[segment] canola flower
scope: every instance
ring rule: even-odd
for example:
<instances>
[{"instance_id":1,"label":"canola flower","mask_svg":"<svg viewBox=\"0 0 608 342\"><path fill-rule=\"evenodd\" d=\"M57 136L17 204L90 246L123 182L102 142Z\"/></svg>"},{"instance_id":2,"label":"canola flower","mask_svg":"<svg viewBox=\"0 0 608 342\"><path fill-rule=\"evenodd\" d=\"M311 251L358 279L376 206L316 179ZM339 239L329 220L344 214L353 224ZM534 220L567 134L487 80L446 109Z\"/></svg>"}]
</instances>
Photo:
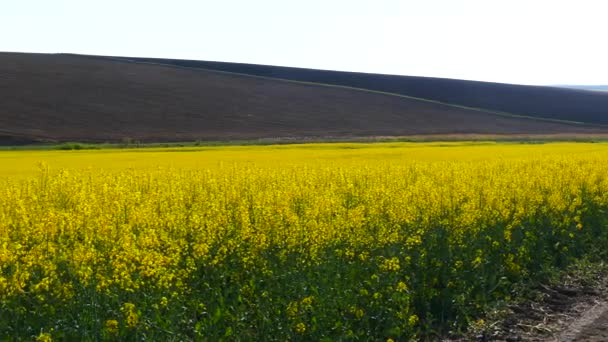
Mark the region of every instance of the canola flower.
<instances>
[{"instance_id":1,"label":"canola flower","mask_svg":"<svg viewBox=\"0 0 608 342\"><path fill-rule=\"evenodd\" d=\"M46 333L41 333L36 337L36 341L39 342L52 342L53 340L50 334Z\"/></svg>"},{"instance_id":2,"label":"canola flower","mask_svg":"<svg viewBox=\"0 0 608 342\"><path fill-rule=\"evenodd\" d=\"M409 339L422 336L438 322L466 323L464 318L482 314L485 305L508 298L515 283L541 277L549 267L562 267L583 256L606 257L605 246L608 241L608 146L601 144L550 144L525 148L519 145L446 146L395 144L314 146L225 150L233 162L224 162L216 150L197 152L120 152L120 158L133 158L136 167L54 168L42 164L38 173L23 177L8 175L0 180L0 338L48 338L40 331L53 331L53 339L152 339L229 339L236 336L246 339L341 339L375 336L379 339ZM57 155L63 158L90 158L95 152ZM177 165L153 166L158 155Z\"/></svg>"},{"instance_id":3,"label":"canola flower","mask_svg":"<svg viewBox=\"0 0 608 342\"><path fill-rule=\"evenodd\" d=\"M106 320L105 325L105 329L107 333L111 335L115 335L118 334L119 330L119 324L117 320L115 320L109 319L111 320Z\"/></svg>"}]
</instances>

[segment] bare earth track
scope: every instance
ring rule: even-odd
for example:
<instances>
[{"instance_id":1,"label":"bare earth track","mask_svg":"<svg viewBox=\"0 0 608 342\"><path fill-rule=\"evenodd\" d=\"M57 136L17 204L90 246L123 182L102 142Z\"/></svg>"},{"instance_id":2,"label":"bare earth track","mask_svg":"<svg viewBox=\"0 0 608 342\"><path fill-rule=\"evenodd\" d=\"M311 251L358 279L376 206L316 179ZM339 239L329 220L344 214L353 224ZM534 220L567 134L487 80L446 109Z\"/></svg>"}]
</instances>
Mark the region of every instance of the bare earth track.
<instances>
[{"instance_id":1,"label":"bare earth track","mask_svg":"<svg viewBox=\"0 0 608 342\"><path fill-rule=\"evenodd\" d=\"M487 317L489 324L482 328L475 328L466 336L453 339L444 339L448 341L503 341L507 342L524 341L532 341L537 342L546 341L557 342L584 341L593 342L608 341L608 276L606 266L602 263L567 271L559 282L552 285L539 285L529 293L529 298L523 302L511 304L504 308Z\"/></svg>"},{"instance_id":2,"label":"bare earth track","mask_svg":"<svg viewBox=\"0 0 608 342\"><path fill-rule=\"evenodd\" d=\"M602 301L594 303L589 309L576 320L561 334L557 337L556 341L574 341L603 342L608 341L608 303Z\"/></svg>"},{"instance_id":3,"label":"bare earth track","mask_svg":"<svg viewBox=\"0 0 608 342\"><path fill-rule=\"evenodd\" d=\"M573 124L499 115L492 112L465 108L377 92L316 84L309 84L214 71L73 55L0 53L0 144L15 144L37 141L57 141L108 142L132 139L144 142L247 139L282 137L298 137L393 136L437 134L586 134L607 132L606 127Z\"/></svg>"}]
</instances>

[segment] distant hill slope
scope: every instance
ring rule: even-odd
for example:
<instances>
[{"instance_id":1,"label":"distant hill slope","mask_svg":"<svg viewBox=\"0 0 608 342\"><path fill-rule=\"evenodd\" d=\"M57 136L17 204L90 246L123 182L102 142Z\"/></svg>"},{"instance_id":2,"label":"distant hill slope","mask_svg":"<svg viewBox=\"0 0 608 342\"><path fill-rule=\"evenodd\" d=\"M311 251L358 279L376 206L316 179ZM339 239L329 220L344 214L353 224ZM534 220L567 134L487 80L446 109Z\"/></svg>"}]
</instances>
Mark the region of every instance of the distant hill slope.
<instances>
[{"instance_id":1,"label":"distant hill slope","mask_svg":"<svg viewBox=\"0 0 608 342\"><path fill-rule=\"evenodd\" d=\"M557 87L566 88L583 90L602 91L608 91L608 85L560 85Z\"/></svg>"},{"instance_id":2,"label":"distant hill slope","mask_svg":"<svg viewBox=\"0 0 608 342\"><path fill-rule=\"evenodd\" d=\"M608 124L608 93L595 92L554 87L528 86L424 77L402 76L346 72L233 63L168 59L134 58L124 58L134 61L167 64L195 68L202 68L284 79L347 86L393 93L471 107L522 115L589 123Z\"/></svg>"},{"instance_id":3,"label":"distant hill slope","mask_svg":"<svg viewBox=\"0 0 608 342\"><path fill-rule=\"evenodd\" d=\"M254 138L348 136L481 133L506 134L588 133L601 131L595 127L504 116L403 97L337 87L298 83L233 74L70 55L0 53L0 143L14 143L41 140L102 142L128 138L144 141L179 141L203 139L250 139Z\"/></svg>"}]
</instances>

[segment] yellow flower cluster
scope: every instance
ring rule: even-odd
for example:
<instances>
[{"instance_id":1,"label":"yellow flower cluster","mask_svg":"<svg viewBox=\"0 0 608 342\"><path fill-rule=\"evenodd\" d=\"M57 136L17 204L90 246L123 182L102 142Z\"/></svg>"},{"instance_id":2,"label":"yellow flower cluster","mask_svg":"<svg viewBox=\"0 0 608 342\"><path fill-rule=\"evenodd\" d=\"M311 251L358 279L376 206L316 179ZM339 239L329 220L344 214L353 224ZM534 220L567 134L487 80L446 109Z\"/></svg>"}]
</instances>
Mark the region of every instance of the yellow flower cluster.
<instances>
[{"instance_id":1,"label":"yellow flower cluster","mask_svg":"<svg viewBox=\"0 0 608 342\"><path fill-rule=\"evenodd\" d=\"M105 323L105 328L106 332L110 335L114 335L118 334L119 330L119 324L117 320L107 320Z\"/></svg>"},{"instance_id":2,"label":"yellow flower cluster","mask_svg":"<svg viewBox=\"0 0 608 342\"><path fill-rule=\"evenodd\" d=\"M126 325L128 328L132 328L136 327L139 321L139 314L137 313L135 305L132 303L126 303L122 306L121 310L124 316Z\"/></svg>"}]
</instances>

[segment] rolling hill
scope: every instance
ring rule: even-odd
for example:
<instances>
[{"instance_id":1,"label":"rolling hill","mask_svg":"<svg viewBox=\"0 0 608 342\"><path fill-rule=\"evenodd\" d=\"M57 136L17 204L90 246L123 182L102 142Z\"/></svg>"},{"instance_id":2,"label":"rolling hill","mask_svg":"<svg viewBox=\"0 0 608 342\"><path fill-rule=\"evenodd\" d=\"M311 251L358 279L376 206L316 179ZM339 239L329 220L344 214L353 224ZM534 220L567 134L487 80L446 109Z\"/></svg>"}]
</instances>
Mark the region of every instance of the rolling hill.
<instances>
[{"instance_id":1,"label":"rolling hill","mask_svg":"<svg viewBox=\"0 0 608 342\"><path fill-rule=\"evenodd\" d=\"M43 141L68 141L101 142L131 139L147 142L163 141L216 140L286 137L400 136L417 134L513 134L594 133L608 131L603 127L534 119L498 114L491 111L472 109L409 97L337 86L297 82L239 74L234 69L229 73L198 68L137 62L120 59L61 54L0 53L0 142L7 144ZM585 91L563 90L572 96L589 97ZM500 97L480 94L485 102ZM435 89L439 93L446 92L447 87ZM605 97L597 97L599 106Z\"/></svg>"},{"instance_id":2,"label":"rolling hill","mask_svg":"<svg viewBox=\"0 0 608 342\"><path fill-rule=\"evenodd\" d=\"M603 91L608 91L608 85L559 85L558 87L575 89L584 90Z\"/></svg>"},{"instance_id":3,"label":"rolling hill","mask_svg":"<svg viewBox=\"0 0 608 342\"><path fill-rule=\"evenodd\" d=\"M222 62L144 58L118 57L119 59L133 61L230 72L299 81L338 85L404 95L458 105L520 115L589 123L608 124L608 94L590 91L541 86L530 86L426 77L402 76L308 69L298 68Z\"/></svg>"}]
</instances>

